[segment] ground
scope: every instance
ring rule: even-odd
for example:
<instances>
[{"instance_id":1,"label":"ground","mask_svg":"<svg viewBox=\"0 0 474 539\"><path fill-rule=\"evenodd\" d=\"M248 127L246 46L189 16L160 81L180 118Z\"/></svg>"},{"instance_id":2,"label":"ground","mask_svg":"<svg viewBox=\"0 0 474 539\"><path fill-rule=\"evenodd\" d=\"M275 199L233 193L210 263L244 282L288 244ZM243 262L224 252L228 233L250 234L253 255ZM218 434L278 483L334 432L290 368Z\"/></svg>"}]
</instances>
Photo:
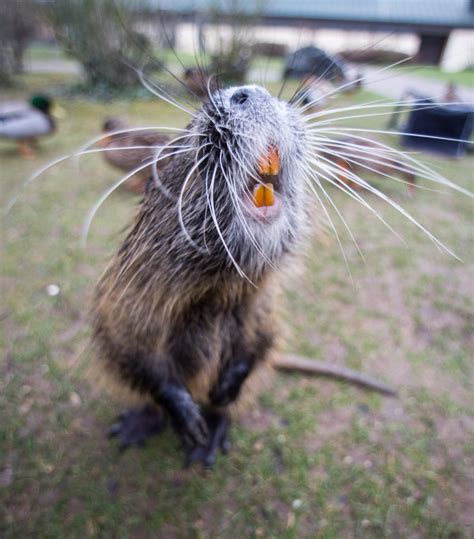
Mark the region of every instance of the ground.
<instances>
[{"instance_id":1,"label":"ground","mask_svg":"<svg viewBox=\"0 0 474 539\"><path fill-rule=\"evenodd\" d=\"M137 200L124 190L114 193L97 215L86 250L80 248L80 227L89 208L118 175L94 155L55 167L27 189L3 224L5 233L2 257L3 299L0 314L4 354L0 368L0 537L180 537L456 538L473 536L474 405L472 391L472 202L465 196L421 190L410 200L403 185L376 178L372 181L437 234L463 261L437 251L433 244L393 210L383 213L406 240L405 246L366 210L330 187L329 192L352 228L366 257L366 265L340 226L353 285L335 239L315 228L297 276L288 279L284 300L284 317L288 327L287 349L373 374L399 389L399 399L388 398L338 382L298 375L276 374L247 416L231 431L231 455L219 458L213 471L181 470L182 458L169 431L143 448L120 454L104 433L124 404L95 384L88 371L93 360L86 317L92 287L117 245ZM22 179L45 163L74 150L97 134L104 115L125 114L134 125L185 125L184 114L156 101L95 103L78 100L60 100L68 115L55 136L43 141L36 161L21 160L7 142L0 145L2 192L6 201L17 190ZM424 156L425 161L466 187L472 178L473 156L456 161ZM65 80L66 75L25 77L24 87L4 95L17 98ZM372 100L374 96L363 95L344 99L352 102ZM384 205L369 194L367 200L380 212ZM367 118L365 125L384 125L385 119ZM48 284L59 287L58 295L48 295Z\"/></svg>"},{"instance_id":2,"label":"ground","mask_svg":"<svg viewBox=\"0 0 474 539\"><path fill-rule=\"evenodd\" d=\"M451 73L442 71L438 66L419 66L416 70L416 75L426 77L432 78L443 81L450 82L461 85L470 87L474 87L474 73L473 69L467 69L457 72Z\"/></svg>"}]
</instances>

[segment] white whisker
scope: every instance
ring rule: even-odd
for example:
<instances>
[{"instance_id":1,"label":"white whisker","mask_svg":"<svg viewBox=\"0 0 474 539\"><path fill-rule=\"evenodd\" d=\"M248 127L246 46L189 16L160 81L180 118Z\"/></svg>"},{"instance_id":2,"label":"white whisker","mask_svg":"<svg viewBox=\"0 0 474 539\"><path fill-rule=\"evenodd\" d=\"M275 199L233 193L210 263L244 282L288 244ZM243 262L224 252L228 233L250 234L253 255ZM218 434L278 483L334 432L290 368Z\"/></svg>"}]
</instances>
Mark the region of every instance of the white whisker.
<instances>
[{"instance_id":1,"label":"white whisker","mask_svg":"<svg viewBox=\"0 0 474 539\"><path fill-rule=\"evenodd\" d=\"M86 246L88 234L93 220L98 210L108 197L119 187L135 174L151 165L156 164L156 162L170 156L166 155L157 160L152 159L148 160L142 165L136 168L111 186L110 188L105 191L96 203L91 209L85 220L81 236L81 242L84 248ZM186 149L182 150L178 150L175 155L178 154L190 151L190 149Z\"/></svg>"},{"instance_id":2,"label":"white whisker","mask_svg":"<svg viewBox=\"0 0 474 539\"><path fill-rule=\"evenodd\" d=\"M197 152L196 155L196 160L195 162L188 172L183 182L178 199L177 208L178 206L178 215L181 228L186 238L194 248L200 252L204 252L204 250L198 245L196 243L188 232L184 222L182 210L182 204L185 191L189 181L194 173L198 168L200 164L206 160L209 156L209 154L204 155L201 159L197 160Z\"/></svg>"},{"instance_id":3,"label":"white whisker","mask_svg":"<svg viewBox=\"0 0 474 539\"><path fill-rule=\"evenodd\" d=\"M426 165L415 159L406 153L395 149L379 141L375 141L372 139L358 135L352 135L352 137L371 144L376 143L379 147L388 149L395 152L399 157L410 162L421 171L424 171L428 174L423 177L432 181L450 188L470 197L473 197L472 193L454 183L436 172ZM334 130L326 127L322 132L338 135L344 135L346 132L339 130ZM420 171L417 175L424 175ZM361 129L359 131L363 132L367 130Z\"/></svg>"}]
</instances>

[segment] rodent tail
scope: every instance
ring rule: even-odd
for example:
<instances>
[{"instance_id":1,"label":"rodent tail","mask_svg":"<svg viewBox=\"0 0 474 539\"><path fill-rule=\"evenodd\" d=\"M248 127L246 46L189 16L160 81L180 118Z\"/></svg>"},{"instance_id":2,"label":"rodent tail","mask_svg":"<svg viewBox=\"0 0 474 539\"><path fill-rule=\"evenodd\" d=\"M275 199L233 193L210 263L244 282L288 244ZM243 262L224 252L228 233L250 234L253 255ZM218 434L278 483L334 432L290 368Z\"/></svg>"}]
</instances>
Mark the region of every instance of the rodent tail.
<instances>
[{"instance_id":1,"label":"rodent tail","mask_svg":"<svg viewBox=\"0 0 474 539\"><path fill-rule=\"evenodd\" d=\"M398 397L397 391L384 383L370 376L346 367L292 354L279 355L274 361L273 365L276 369L288 372L299 372L307 374L312 374L343 380L349 383L357 385L361 387L379 392L388 396Z\"/></svg>"}]
</instances>

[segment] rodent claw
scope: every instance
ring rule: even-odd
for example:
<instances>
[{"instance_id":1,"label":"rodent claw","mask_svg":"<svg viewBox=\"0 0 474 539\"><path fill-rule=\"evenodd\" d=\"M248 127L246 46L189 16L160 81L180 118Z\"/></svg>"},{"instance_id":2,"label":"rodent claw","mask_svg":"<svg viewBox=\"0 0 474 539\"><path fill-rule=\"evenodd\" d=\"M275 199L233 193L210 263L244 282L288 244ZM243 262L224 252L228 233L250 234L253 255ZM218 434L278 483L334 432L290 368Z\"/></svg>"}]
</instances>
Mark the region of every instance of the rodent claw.
<instances>
[{"instance_id":1,"label":"rodent claw","mask_svg":"<svg viewBox=\"0 0 474 539\"><path fill-rule=\"evenodd\" d=\"M195 445L191 445L185 446L185 454L184 467L188 468L194 463L200 463L206 468L211 468L214 464L216 460L217 452L219 448L224 455L228 452L230 445L227 438L230 423L228 417L224 414L213 412L207 412L204 416L206 427L208 434L205 442Z\"/></svg>"}]
</instances>

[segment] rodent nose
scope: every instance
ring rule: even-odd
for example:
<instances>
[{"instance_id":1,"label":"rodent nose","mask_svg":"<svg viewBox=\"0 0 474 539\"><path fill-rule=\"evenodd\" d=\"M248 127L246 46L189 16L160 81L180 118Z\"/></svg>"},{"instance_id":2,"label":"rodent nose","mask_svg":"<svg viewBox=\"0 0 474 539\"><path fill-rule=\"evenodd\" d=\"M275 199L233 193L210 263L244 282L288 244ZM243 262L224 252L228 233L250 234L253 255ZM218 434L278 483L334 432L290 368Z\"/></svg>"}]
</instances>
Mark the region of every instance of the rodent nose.
<instances>
[{"instance_id":1,"label":"rodent nose","mask_svg":"<svg viewBox=\"0 0 474 539\"><path fill-rule=\"evenodd\" d=\"M236 104L241 105L245 103L248 99L250 95L249 91L245 89L240 89L235 91L230 100L232 104Z\"/></svg>"}]
</instances>

